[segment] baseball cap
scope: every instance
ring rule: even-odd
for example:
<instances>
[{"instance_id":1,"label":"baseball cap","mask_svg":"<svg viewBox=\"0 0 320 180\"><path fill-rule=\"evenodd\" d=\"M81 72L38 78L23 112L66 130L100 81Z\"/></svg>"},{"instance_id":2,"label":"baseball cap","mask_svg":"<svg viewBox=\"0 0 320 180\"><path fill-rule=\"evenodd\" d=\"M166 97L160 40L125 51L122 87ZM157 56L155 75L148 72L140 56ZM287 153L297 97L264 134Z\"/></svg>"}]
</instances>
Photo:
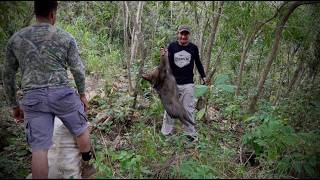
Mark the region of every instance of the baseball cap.
<instances>
[{"instance_id":1,"label":"baseball cap","mask_svg":"<svg viewBox=\"0 0 320 180\"><path fill-rule=\"evenodd\" d=\"M190 29L189 26L185 25L180 25L182 26L179 26L178 30L179 34L181 32L186 31L190 33Z\"/></svg>"}]
</instances>

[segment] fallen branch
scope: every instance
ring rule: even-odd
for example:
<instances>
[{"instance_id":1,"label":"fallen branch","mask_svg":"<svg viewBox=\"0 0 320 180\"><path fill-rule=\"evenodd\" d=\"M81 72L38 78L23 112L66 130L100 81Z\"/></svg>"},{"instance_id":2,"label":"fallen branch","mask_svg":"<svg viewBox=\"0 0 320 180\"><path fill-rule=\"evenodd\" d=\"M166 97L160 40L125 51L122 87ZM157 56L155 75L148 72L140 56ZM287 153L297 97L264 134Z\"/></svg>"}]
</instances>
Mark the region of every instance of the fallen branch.
<instances>
[{"instance_id":1,"label":"fallen branch","mask_svg":"<svg viewBox=\"0 0 320 180\"><path fill-rule=\"evenodd\" d=\"M106 149L108 147L105 139L103 136L103 135L99 129L99 133L101 137L103 143Z\"/></svg>"},{"instance_id":2,"label":"fallen branch","mask_svg":"<svg viewBox=\"0 0 320 180\"><path fill-rule=\"evenodd\" d=\"M253 151L251 154L244 164L245 165L246 165L254 153Z\"/></svg>"},{"instance_id":3,"label":"fallen branch","mask_svg":"<svg viewBox=\"0 0 320 180\"><path fill-rule=\"evenodd\" d=\"M177 160L178 156L179 155L174 155L168 159L163 165L157 168L155 169L158 169L154 172L153 176L155 176L161 172L163 170L169 167L171 166L169 165L175 164L173 163Z\"/></svg>"},{"instance_id":4,"label":"fallen branch","mask_svg":"<svg viewBox=\"0 0 320 180\"><path fill-rule=\"evenodd\" d=\"M240 163L243 164L242 155L243 155L242 150L242 143L240 146ZM247 162L246 161L246 163L247 163Z\"/></svg>"},{"instance_id":5,"label":"fallen branch","mask_svg":"<svg viewBox=\"0 0 320 180\"><path fill-rule=\"evenodd\" d=\"M99 124L101 124L105 122L113 119L113 117L108 115L105 115L105 116L99 119L92 127L89 131L90 134L94 132L97 128Z\"/></svg>"}]
</instances>

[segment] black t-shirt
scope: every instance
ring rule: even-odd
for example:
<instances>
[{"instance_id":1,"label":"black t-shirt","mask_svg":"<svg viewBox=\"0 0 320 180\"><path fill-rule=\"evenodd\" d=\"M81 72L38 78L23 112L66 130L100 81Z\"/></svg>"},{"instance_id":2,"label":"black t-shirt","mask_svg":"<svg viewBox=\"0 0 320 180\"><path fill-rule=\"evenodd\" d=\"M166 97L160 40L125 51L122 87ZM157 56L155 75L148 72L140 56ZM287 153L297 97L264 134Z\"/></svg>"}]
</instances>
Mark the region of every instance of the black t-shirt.
<instances>
[{"instance_id":1,"label":"black t-shirt","mask_svg":"<svg viewBox=\"0 0 320 180\"><path fill-rule=\"evenodd\" d=\"M168 47L168 54L170 66L173 74L176 80L177 84L181 85L184 84L193 83L193 78L194 74L193 73L194 63L196 64L198 71L203 79L204 76L205 78L205 72L199 57L199 51L197 47L197 46L190 42L189 42L187 46L183 46L179 45L178 41L174 42L172 42Z\"/></svg>"}]
</instances>

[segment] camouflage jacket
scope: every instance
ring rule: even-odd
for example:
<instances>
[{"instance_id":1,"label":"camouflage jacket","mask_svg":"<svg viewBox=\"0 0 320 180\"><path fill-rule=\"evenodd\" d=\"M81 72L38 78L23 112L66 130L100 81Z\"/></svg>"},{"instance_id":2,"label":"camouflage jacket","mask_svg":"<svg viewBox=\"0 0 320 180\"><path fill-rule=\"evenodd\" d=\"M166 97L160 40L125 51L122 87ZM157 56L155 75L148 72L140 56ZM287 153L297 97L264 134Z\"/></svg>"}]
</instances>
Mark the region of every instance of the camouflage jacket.
<instances>
[{"instance_id":1,"label":"camouflage jacket","mask_svg":"<svg viewBox=\"0 0 320 180\"><path fill-rule=\"evenodd\" d=\"M70 67L70 70L73 75L79 93L83 93L85 90L85 72L84 65L80 57L76 42L72 35L59 28L47 23L41 23L32 25L25 28L14 34L9 40L6 49L6 57L4 65L3 80L5 90L9 100L10 106L17 106L18 104L16 98L16 87L15 76L18 69L20 66L21 74L21 87L23 91L52 86L66 85L69 84L67 73L67 68Z\"/></svg>"}]
</instances>

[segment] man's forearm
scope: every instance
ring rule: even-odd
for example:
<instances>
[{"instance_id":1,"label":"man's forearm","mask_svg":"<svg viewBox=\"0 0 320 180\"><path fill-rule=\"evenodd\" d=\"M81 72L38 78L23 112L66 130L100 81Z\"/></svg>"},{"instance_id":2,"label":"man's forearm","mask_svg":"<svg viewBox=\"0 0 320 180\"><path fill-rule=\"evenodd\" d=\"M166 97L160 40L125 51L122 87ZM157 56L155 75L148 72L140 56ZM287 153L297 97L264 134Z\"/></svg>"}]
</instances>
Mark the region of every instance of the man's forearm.
<instances>
[{"instance_id":1,"label":"man's forearm","mask_svg":"<svg viewBox=\"0 0 320 180\"><path fill-rule=\"evenodd\" d=\"M85 91L85 74L83 66L79 66L78 68L70 68L71 72L73 75L77 89L79 94L83 94Z\"/></svg>"},{"instance_id":2,"label":"man's forearm","mask_svg":"<svg viewBox=\"0 0 320 180\"><path fill-rule=\"evenodd\" d=\"M201 78L202 78L206 77L204 69L202 63L201 63L198 51L197 49L195 60L195 63L197 67L198 71L201 76Z\"/></svg>"},{"instance_id":3,"label":"man's forearm","mask_svg":"<svg viewBox=\"0 0 320 180\"><path fill-rule=\"evenodd\" d=\"M85 92L85 76L81 74L75 74L74 77L77 88L79 94L84 94Z\"/></svg>"},{"instance_id":4,"label":"man's forearm","mask_svg":"<svg viewBox=\"0 0 320 180\"><path fill-rule=\"evenodd\" d=\"M18 69L19 65L14 53L13 52L13 48L9 40L6 50L6 57L4 63L3 80L5 93L7 97L8 102L10 107L17 107L18 105L18 103L16 99L16 73Z\"/></svg>"},{"instance_id":5,"label":"man's forearm","mask_svg":"<svg viewBox=\"0 0 320 180\"><path fill-rule=\"evenodd\" d=\"M7 97L8 102L10 107L17 107L18 105L18 103L16 99L16 88L15 73L10 72L5 70L3 73L3 80L5 93Z\"/></svg>"},{"instance_id":6,"label":"man's forearm","mask_svg":"<svg viewBox=\"0 0 320 180\"><path fill-rule=\"evenodd\" d=\"M204 69L201 63L200 62L196 64L198 71L201 76L201 78L207 77L206 76L204 70Z\"/></svg>"}]
</instances>

